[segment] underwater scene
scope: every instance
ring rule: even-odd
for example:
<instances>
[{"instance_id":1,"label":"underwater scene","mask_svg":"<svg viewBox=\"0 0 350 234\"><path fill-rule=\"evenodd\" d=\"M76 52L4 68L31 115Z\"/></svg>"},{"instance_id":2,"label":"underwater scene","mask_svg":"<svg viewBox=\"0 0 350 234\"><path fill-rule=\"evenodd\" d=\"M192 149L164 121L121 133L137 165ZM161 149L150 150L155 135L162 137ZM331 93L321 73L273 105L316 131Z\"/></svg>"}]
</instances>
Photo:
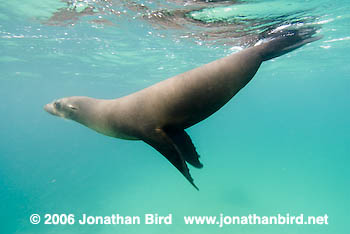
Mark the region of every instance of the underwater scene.
<instances>
[{"instance_id":1,"label":"underwater scene","mask_svg":"<svg viewBox=\"0 0 350 234\"><path fill-rule=\"evenodd\" d=\"M347 234L350 206L350 65L350 4L344 0L295 0L132 0L0 0L0 176L0 234L68 233L175 234L181 233L256 234ZM215 84L216 92L212 93L213 86L205 86L209 81ZM237 80L232 87L222 81ZM199 69L176 76L199 67ZM279 46L278 51L269 52Z\"/></svg>"}]
</instances>

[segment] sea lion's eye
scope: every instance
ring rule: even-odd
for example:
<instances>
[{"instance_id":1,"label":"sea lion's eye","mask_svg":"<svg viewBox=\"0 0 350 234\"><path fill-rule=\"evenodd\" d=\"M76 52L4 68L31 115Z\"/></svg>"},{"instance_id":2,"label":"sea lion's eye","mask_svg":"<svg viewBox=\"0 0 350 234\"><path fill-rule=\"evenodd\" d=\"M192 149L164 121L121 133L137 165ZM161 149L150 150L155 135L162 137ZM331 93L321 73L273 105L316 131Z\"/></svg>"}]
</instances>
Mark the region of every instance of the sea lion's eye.
<instances>
[{"instance_id":1,"label":"sea lion's eye","mask_svg":"<svg viewBox=\"0 0 350 234\"><path fill-rule=\"evenodd\" d=\"M56 109L60 109L61 107L61 106L60 102L56 101L55 103L54 101L54 105Z\"/></svg>"}]
</instances>

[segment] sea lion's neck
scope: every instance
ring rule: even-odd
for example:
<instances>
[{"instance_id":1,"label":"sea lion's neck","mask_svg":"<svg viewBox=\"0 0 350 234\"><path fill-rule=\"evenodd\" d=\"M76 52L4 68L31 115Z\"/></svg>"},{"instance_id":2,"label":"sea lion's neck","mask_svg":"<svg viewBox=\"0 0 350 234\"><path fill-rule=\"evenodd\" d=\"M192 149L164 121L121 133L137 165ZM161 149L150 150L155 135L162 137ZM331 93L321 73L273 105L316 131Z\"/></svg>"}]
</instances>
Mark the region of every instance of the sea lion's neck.
<instances>
[{"instance_id":1,"label":"sea lion's neck","mask_svg":"<svg viewBox=\"0 0 350 234\"><path fill-rule=\"evenodd\" d=\"M102 134L113 137L118 138L132 140L137 140L137 138L128 135L122 128L123 124L118 122L124 120L123 115L122 104L119 99L108 100L106 99L102 99L86 98L81 105L81 112L74 120Z\"/></svg>"},{"instance_id":2,"label":"sea lion's neck","mask_svg":"<svg viewBox=\"0 0 350 234\"><path fill-rule=\"evenodd\" d=\"M84 97L83 99L79 101L79 106L77 114L71 119L81 124L85 125L85 126L105 135L111 136L110 135L109 133L106 129L107 124L106 117L106 109L104 109L105 104L107 100L91 98L89 97Z\"/></svg>"}]
</instances>

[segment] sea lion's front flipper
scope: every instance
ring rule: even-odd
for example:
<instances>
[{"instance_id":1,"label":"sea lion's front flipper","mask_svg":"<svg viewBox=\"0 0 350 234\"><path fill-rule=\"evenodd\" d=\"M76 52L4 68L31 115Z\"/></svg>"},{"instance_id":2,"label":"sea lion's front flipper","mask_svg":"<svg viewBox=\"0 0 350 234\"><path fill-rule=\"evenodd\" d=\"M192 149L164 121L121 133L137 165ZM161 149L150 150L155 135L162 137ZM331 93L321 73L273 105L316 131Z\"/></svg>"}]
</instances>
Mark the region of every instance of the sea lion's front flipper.
<instances>
[{"instance_id":1,"label":"sea lion's front flipper","mask_svg":"<svg viewBox=\"0 0 350 234\"><path fill-rule=\"evenodd\" d=\"M147 139L143 139L146 143L150 145L154 148L169 160L186 178L197 190L199 190L197 186L194 184L193 179L190 174L189 170L185 161L185 159L184 154L180 151L181 147L179 147L169 134L162 129L156 129L154 134L151 135L153 136L148 136Z\"/></svg>"},{"instance_id":2,"label":"sea lion's front flipper","mask_svg":"<svg viewBox=\"0 0 350 234\"><path fill-rule=\"evenodd\" d=\"M184 130L172 129L165 129L165 131L169 137L173 140L174 143L178 148L185 160L187 162L193 166L197 168L202 168L203 164L199 161L199 157L200 157L196 151L195 146L194 146L190 137Z\"/></svg>"}]
</instances>

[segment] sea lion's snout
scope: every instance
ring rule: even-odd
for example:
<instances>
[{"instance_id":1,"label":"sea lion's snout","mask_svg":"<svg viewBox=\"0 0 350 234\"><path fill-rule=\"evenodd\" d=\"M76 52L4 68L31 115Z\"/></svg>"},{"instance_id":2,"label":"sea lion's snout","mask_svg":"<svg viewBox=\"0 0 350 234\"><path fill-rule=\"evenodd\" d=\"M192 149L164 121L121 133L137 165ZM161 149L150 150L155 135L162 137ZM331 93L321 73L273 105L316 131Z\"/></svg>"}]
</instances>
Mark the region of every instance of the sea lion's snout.
<instances>
[{"instance_id":1,"label":"sea lion's snout","mask_svg":"<svg viewBox=\"0 0 350 234\"><path fill-rule=\"evenodd\" d=\"M59 115L57 108L56 109L58 101L57 102L56 100L52 102L47 104L44 106L44 110L49 113L56 116L60 116Z\"/></svg>"},{"instance_id":2,"label":"sea lion's snout","mask_svg":"<svg viewBox=\"0 0 350 234\"><path fill-rule=\"evenodd\" d=\"M53 109L55 109L53 105L53 103L49 103L44 106L44 110L49 113L55 115L55 110Z\"/></svg>"}]
</instances>

